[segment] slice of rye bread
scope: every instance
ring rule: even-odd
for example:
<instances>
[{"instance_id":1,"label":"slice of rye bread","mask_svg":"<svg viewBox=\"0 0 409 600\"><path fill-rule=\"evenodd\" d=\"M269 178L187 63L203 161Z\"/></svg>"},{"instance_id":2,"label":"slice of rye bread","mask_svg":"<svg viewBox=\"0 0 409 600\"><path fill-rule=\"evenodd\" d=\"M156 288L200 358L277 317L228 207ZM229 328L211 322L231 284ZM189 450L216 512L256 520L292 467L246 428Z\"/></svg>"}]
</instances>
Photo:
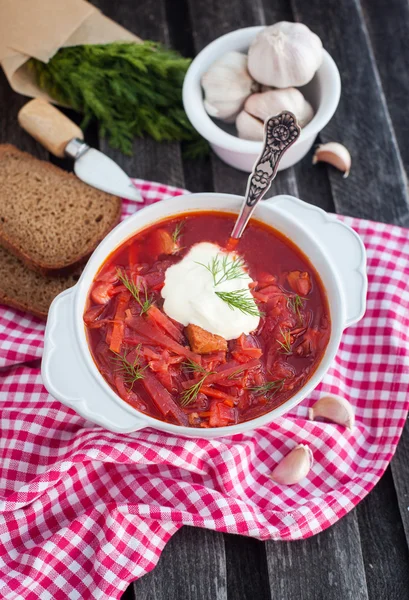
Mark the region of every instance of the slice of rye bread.
<instances>
[{"instance_id":1,"label":"slice of rye bread","mask_svg":"<svg viewBox=\"0 0 409 600\"><path fill-rule=\"evenodd\" d=\"M47 318L48 310L52 301L59 293L75 284L79 278L81 272L79 268L73 273L67 276L51 277L44 276L31 270L16 257L0 246L0 304L5 304L31 313L43 319Z\"/></svg>"},{"instance_id":2,"label":"slice of rye bread","mask_svg":"<svg viewBox=\"0 0 409 600\"><path fill-rule=\"evenodd\" d=\"M39 160L9 144L2 144L0 148L0 244L26 263L28 267L46 275L55 275L70 272L87 259L98 244L119 221L121 208L121 199L84 184L75 175L66 172L48 162Z\"/></svg>"}]
</instances>

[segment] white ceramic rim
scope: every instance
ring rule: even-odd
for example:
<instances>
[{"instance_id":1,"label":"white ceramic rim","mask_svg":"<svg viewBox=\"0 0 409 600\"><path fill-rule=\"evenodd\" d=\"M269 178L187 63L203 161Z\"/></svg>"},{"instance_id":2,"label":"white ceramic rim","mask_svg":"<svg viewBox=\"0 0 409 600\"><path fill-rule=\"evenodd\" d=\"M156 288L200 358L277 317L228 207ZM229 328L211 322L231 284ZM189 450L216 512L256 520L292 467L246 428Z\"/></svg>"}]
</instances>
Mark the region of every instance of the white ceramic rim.
<instances>
[{"instance_id":1,"label":"white ceramic rim","mask_svg":"<svg viewBox=\"0 0 409 600\"><path fill-rule=\"evenodd\" d=\"M254 37L266 26L254 26L233 31L218 38L205 47L193 60L184 79L183 90L183 102L185 111L194 128L207 140L212 144L234 152L258 155L262 148L262 142L241 139L221 129L210 117L204 107L202 90L200 82L202 75L213 62L223 54L222 49L226 42L236 44L238 48L249 46ZM339 102L341 91L341 79L336 63L324 48L323 53L323 62L318 70L325 69L327 79L325 84L332 93L325 94L325 98L320 104L312 120L302 129L299 137L294 146L298 145L308 138L315 137L327 124L334 114Z\"/></svg>"},{"instance_id":2,"label":"white ceramic rim","mask_svg":"<svg viewBox=\"0 0 409 600\"><path fill-rule=\"evenodd\" d=\"M202 201L210 197L219 199L225 204L217 210L237 214L243 198L227 194L200 193L187 196L180 196L179 200L188 199L188 205L177 210L165 211L162 217L158 217L158 204L154 204L139 211L117 226L100 244L89 261L79 281L73 290L74 294L74 333L83 359L90 374L111 400L138 419L141 423L135 429L150 427L178 435L203 438L229 436L266 425L293 408L316 387L329 368L337 352L343 330L346 325L346 307L342 283L337 271L326 258L325 250L304 225L286 213L284 218L290 221L296 236L297 228L308 238L308 243L319 252L322 263L332 279L334 297L329 304L331 319L331 336L323 357L314 373L300 390L280 406L255 419L234 425L207 430L170 424L145 414L133 408L119 397L105 380L99 371L90 352L83 322L83 313L88 292L92 281L108 256L128 239L140 231L161 220L170 218L179 214L206 210ZM135 221L135 227L130 234L125 235L119 242L112 246L111 240L121 229L128 228L130 221ZM150 222L137 227L138 217L143 213L145 217L150 212L156 216ZM327 221L337 220L320 209L310 207L324 215ZM175 203L176 197L162 202L161 207L169 207L169 202ZM263 220L257 213L257 208L253 217ZM280 210L273 206L268 206L270 210ZM268 201L261 205L267 206ZM210 211L215 209L209 206ZM297 201L305 205L301 200Z\"/></svg>"}]
</instances>

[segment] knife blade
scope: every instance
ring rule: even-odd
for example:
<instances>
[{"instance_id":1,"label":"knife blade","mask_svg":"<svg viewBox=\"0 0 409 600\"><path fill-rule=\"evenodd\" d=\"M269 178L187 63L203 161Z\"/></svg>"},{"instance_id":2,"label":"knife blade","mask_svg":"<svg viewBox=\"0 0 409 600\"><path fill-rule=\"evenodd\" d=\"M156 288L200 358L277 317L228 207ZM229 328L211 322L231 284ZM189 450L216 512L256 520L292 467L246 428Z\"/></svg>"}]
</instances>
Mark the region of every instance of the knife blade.
<instances>
[{"instance_id":1,"label":"knife blade","mask_svg":"<svg viewBox=\"0 0 409 600\"><path fill-rule=\"evenodd\" d=\"M38 141L50 152L56 156L62 158L68 156L74 160L74 171L77 177L87 184L114 195L136 202L143 202L142 196L129 177L117 163L100 151L90 147L83 141L83 134L80 128L56 108L41 98L37 98L28 102L18 113L18 121L22 128Z\"/></svg>"}]
</instances>

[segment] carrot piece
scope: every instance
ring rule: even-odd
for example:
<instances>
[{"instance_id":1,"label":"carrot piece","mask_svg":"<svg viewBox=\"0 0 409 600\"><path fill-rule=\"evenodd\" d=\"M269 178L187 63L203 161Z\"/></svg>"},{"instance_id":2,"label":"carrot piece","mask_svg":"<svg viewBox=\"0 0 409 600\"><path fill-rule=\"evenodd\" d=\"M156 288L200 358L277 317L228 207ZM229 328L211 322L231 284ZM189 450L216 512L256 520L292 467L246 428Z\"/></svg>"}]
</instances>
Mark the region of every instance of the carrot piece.
<instances>
[{"instance_id":1,"label":"carrot piece","mask_svg":"<svg viewBox=\"0 0 409 600\"><path fill-rule=\"evenodd\" d=\"M172 235L167 231L163 229L157 229L151 233L148 241L152 255L157 257L164 254L170 255L174 252L176 248L176 244L173 240Z\"/></svg>"},{"instance_id":2,"label":"carrot piece","mask_svg":"<svg viewBox=\"0 0 409 600\"><path fill-rule=\"evenodd\" d=\"M124 336L125 328L124 324L125 314L128 304L130 298L130 294L128 292L119 294L115 316L115 322L114 320L109 346L111 351L119 354L121 347Z\"/></svg>"},{"instance_id":3,"label":"carrot piece","mask_svg":"<svg viewBox=\"0 0 409 600\"><path fill-rule=\"evenodd\" d=\"M302 296L307 296L310 292L312 288L311 280L308 272L292 271L287 274L287 280L292 290L301 295Z\"/></svg>"},{"instance_id":4,"label":"carrot piece","mask_svg":"<svg viewBox=\"0 0 409 600\"><path fill-rule=\"evenodd\" d=\"M184 340L183 334L174 324L159 308L154 305L151 305L147 312L148 317L151 322L162 330L162 329L176 341L181 344Z\"/></svg>"},{"instance_id":5,"label":"carrot piece","mask_svg":"<svg viewBox=\"0 0 409 600\"><path fill-rule=\"evenodd\" d=\"M232 401L232 397L224 392L220 390L207 386L202 386L200 390L202 393L209 397L217 398L219 399L223 399L224 401L228 400Z\"/></svg>"},{"instance_id":6,"label":"carrot piece","mask_svg":"<svg viewBox=\"0 0 409 600\"><path fill-rule=\"evenodd\" d=\"M104 305L104 304L108 303L111 298L111 294L114 289L113 284L109 283L101 282L103 283L97 283L93 288L91 292L91 297L92 301L96 304L100 304Z\"/></svg>"},{"instance_id":7,"label":"carrot piece","mask_svg":"<svg viewBox=\"0 0 409 600\"><path fill-rule=\"evenodd\" d=\"M209 424L212 427L220 427L225 426L232 422L236 420L236 410L219 402L215 401L211 405L210 409L211 415L210 414Z\"/></svg>"}]
</instances>

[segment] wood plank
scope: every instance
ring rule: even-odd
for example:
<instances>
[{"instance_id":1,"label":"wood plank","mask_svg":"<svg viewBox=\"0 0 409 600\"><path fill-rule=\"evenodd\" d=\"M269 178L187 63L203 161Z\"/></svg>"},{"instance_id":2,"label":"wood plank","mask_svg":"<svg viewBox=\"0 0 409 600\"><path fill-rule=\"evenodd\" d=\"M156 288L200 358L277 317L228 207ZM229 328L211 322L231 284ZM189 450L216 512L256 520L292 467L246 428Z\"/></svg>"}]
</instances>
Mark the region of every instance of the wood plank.
<instances>
[{"instance_id":1,"label":"wood plank","mask_svg":"<svg viewBox=\"0 0 409 600\"><path fill-rule=\"evenodd\" d=\"M225 542L227 565L227 587L229 599L236 600L270 600L271 596L267 573L267 565L265 547L265 543L257 540L235 535L225 535ZM212 596L208 596L209 600Z\"/></svg>"},{"instance_id":2,"label":"wood plank","mask_svg":"<svg viewBox=\"0 0 409 600\"><path fill-rule=\"evenodd\" d=\"M270 573L271 596L275 599L281 597L288 599L301 597L296 591L302 591L302 598L313 598L321 577L319 569L315 578L306 582L304 573L312 570L313 566L309 550L312 545L316 548L317 541L299 542L294 548L293 543L270 543L266 544L267 560L271 568ZM326 209L333 210L332 197L326 171L316 172L311 165L311 155L295 167L279 173L270 190L269 196L282 193L289 193L302 198ZM357 564L357 573L365 575L360 548L358 527L355 516L351 516L348 521L343 521L337 525L337 540L339 548L348 543L349 553L339 554L332 564L331 579L339 588L354 592L356 599L366 598L366 590L364 580L354 579L348 587L345 574L350 562ZM190 6L192 13L193 33L197 49L201 48L212 39L231 29L226 22L226 15L233 22L232 13L236 24L243 4L229 3L227 7L219 4L211 6L213 27L202 27L207 18L207 7L191 1ZM223 164L217 157L212 157L212 164L216 191L243 194L246 185L247 175L239 172ZM287 556L292 554L299 568L291 570L292 590L293 594L282 593L283 579L276 578L273 572L281 573L281 564L285 561ZM288 19L288 4L284 2L273 3L268 2L268 23ZM245 598L246 591L239 569L232 575L233 597L238 595ZM333 534L326 534L317 548L325 547L326 552L332 553ZM240 22L241 27L265 22L264 17L258 12L252 11L252 21ZM243 547L236 554L237 558L245 551L246 545L243 541ZM351 544L351 529L357 533ZM315 561L320 564L319 551ZM248 595L248 598L259 597Z\"/></svg>"},{"instance_id":3,"label":"wood plank","mask_svg":"<svg viewBox=\"0 0 409 600\"><path fill-rule=\"evenodd\" d=\"M409 3L403 0L388 0L386 9L384 0L361 0L362 7L379 73L388 108L404 167L409 174L409 121L407 113L407 103L409 95L409 54L407 48L409 33Z\"/></svg>"},{"instance_id":4,"label":"wood plank","mask_svg":"<svg viewBox=\"0 0 409 600\"><path fill-rule=\"evenodd\" d=\"M395 455L391 463L391 470L392 472L399 505L400 513L406 535L407 542L409 546L409 421L406 421L405 429L404 430Z\"/></svg>"},{"instance_id":5,"label":"wood plank","mask_svg":"<svg viewBox=\"0 0 409 600\"><path fill-rule=\"evenodd\" d=\"M332 120L321 134L323 142L334 140L341 141L350 149L353 159L353 163L350 177L345 182L333 169L327 168L337 212L404 225L409 223L408 200L404 173L398 147L385 101L367 30L358 2L348 0L340 4L331 0L325 4L314 2L307 7L300 0L292 0L297 19L305 23L321 36L324 45L336 61L341 72L343 87L340 105ZM388 531L391 520L378 503L371 501L373 523L361 518L359 524L364 543L363 548L367 570L368 588L371 596L379 585L378 572L368 565L382 562L382 555L390 569L394 568L390 555L377 553L374 545L367 542L367 536L374 530ZM404 434L392 468L402 517L409 541L408 489L409 430ZM364 5L372 11L371 26L377 28L378 58L386 49L385 20L389 23L388 27L396 26L396 21L389 20L389 7L387 18L383 18L385 11L375 10L381 8L380 4L368 3ZM386 51L385 64L381 69L386 70L391 67L391 54ZM396 83L391 78L388 81L396 91ZM399 519L394 526L401 527ZM407 138L400 141L401 147ZM399 56L397 68L401 65ZM402 132L404 137L405 125Z\"/></svg>"},{"instance_id":6,"label":"wood plank","mask_svg":"<svg viewBox=\"0 0 409 600\"><path fill-rule=\"evenodd\" d=\"M219 2L219 0L209 0L205 2L198 2L194 0L189 0L188 4L191 17L194 46L196 53L219 36L239 28L264 23L264 18L261 0L245 1ZM225 164L216 156L212 153L211 160L215 191L243 195L246 189L248 175Z\"/></svg>"},{"instance_id":7,"label":"wood plank","mask_svg":"<svg viewBox=\"0 0 409 600\"><path fill-rule=\"evenodd\" d=\"M401 0L389 0L386 18L380 18L385 12L385 4L379 0L361 0L364 15L377 64L384 93L406 174L409 175L409 120L407 116L407 99L409 95L409 61L407 49L407 42L409 34L409 4ZM407 422L404 431L391 465L391 469L397 494L397 498L408 544L409 544L409 425ZM400 223L409 226L409 218Z\"/></svg>"},{"instance_id":8,"label":"wood plank","mask_svg":"<svg viewBox=\"0 0 409 600\"><path fill-rule=\"evenodd\" d=\"M355 513L349 513L340 521L322 533L309 539L287 543L267 542L267 561L272 592L272 599L277 600L339 600L343 599L368 600L362 557L360 550L360 536Z\"/></svg>"},{"instance_id":9,"label":"wood plank","mask_svg":"<svg viewBox=\"0 0 409 600\"><path fill-rule=\"evenodd\" d=\"M169 35L170 46L174 49L179 51L183 56L192 58L195 54L188 7L186 0L165 0L165 6ZM213 192L213 181L211 161L210 157L192 160L183 159L183 169L186 189L194 193L199 192Z\"/></svg>"},{"instance_id":10,"label":"wood plank","mask_svg":"<svg viewBox=\"0 0 409 600\"><path fill-rule=\"evenodd\" d=\"M358 516L363 558L365 567L369 598L386 598L390 600L398 600L407 597L409 588L409 554L404 531L400 517L398 505L390 468L388 468L384 476L372 491L358 506L356 510Z\"/></svg>"},{"instance_id":11,"label":"wood plank","mask_svg":"<svg viewBox=\"0 0 409 600\"><path fill-rule=\"evenodd\" d=\"M307 3L301 0L292 0L295 19L304 23L320 36L324 45L336 62L341 73L343 89L340 104L333 118L321 133L322 142L339 141L350 150L353 162L349 179L344 179L333 168L328 168L332 192L337 212L381 221L399 223L406 222L409 208L403 169L380 84L364 21L357 0L328 0L324 3L317 0ZM315 169L327 169L325 165L319 165Z\"/></svg>"},{"instance_id":12,"label":"wood plank","mask_svg":"<svg viewBox=\"0 0 409 600\"><path fill-rule=\"evenodd\" d=\"M205 46L218 37L224 34L237 29L265 23L262 0L235 0L228 2L221 2L218 0L206 0L206 2L194 0L187 0L191 18L194 45L196 52L200 51Z\"/></svg>"},{"instance_id":13,"label":"wood plank","mask_svg":"<svg viewBox=\"0 0 409 600\"><path fill-rule=\"evenodd\" d=\"M315 537L299 542L280 543L268 542L266 548L272 594L273 599L317 598L322 597L327 599L349 597L357 600L367 598L364 569L361 552L358 526L355 513L338 522L333 528ZM334 211L334 202L326 169L316 170L312 165L312 150L308 155L294 167L279 174L271 189L275 193L289 193L329 211ZM282 20L293 20L288 12L288 3L284 2L278 3L264 2L267 25ZM351 564L355 566L355 577L349 577L348 571ZM326 561L325 568L322 568L322 557L330 555ZM283 564L289 566L290 572L282 568Z\"/></svg>"},{"instance_id":14,"label":"wood plank","mask_svg":"<svg viewBox=\"0 0 409 600\"><path fill-rule=\"evenodd\" d=\"M48 159L48 152L37 142L19 127L17 120L17 114L20 109L29 99L13 91L10 86L2 70L0 70L0 143L11 143L15 145L20 149L31 153L39 158L44 159Z\"/></svg>"},{"instance_id":15,"label":"wood plank","mask_svg":"<svg viewBox=\"0 0 409 600\"><path fill-rule=\"evenodd\" d=\"M212 597L224 600L226 587L224 542L223 535L190 528L184 528L176 534L165 549L158 567L150 574L134 583L132 588L135 598L150 598L158 600L184 597L188 599L203 598L203 590L216 591ZM100 142L101 149L114 159L132 176L150 180L154 180L181 187L185 186L182 165L180 143L165 143L159 144L150 139L135 140L133 147L134 153L133 157L126 157L110 148L103 138ZM165 4L161 1L153 4L147 0L139 1L137 11L132 3L112 3L107 0L99 0L95 3L107 15L143 38L169 43L169 32L166 22ZM199 564L201 571L192 579L191 574Z\"/></svg>"},{"instance_id":16,"label":"wood plank","mask_svg":"<svg viewBox=\"0 0 409 600\"><path fill-rule=\"evenodd\" d=\"M100 139L100 149L116 161L130 176L167 183L171 185L183 187L184 183L180 144L174 142L158 143L149 138L144 139L135 139L133 146L133 156L124 156L121 152L112 150L105 139ZM166 24L164 3L160 0L154 4L148 0L140 0L137 5L131 2L112 2L108 0L94 0L93 4L102 10L105 14L144 39L150 39L167 44L170 40Z\"/></svg>"},{"instance_id":17,"label":"wood plank","mask_svg":"<svg viewBox=\"0 0 409 600\"><path fill-rule=\"evenodd\" d=\"M224 556L224 545L223 536L215 532L191 527L184 527L173 536L166 546L155 569L133 584L134 595L136 600L227 600L226 571L226 562L219 557Z\"/></svg>"}]
</instances>

